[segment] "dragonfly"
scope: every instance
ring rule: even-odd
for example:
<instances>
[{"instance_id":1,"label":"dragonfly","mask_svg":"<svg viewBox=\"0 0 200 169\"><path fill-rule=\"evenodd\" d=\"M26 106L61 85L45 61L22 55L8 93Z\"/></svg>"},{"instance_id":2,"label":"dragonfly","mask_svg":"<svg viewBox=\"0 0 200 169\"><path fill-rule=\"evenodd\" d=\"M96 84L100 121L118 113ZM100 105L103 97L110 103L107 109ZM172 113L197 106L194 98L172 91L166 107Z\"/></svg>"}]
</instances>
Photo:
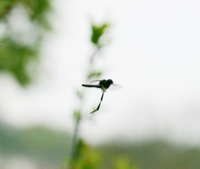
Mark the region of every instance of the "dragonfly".
<instances>
[{"instance_id":1,"label":"dragonfly","mask_svg":"<svg viewBox=\"0 0 200 169\"><path fill-rule=\"evenodd\" d=\"M114 83L112 79L104 79L102 80L96 80L91 82L97 82L97 84L92 84L94 83L88 84L82 84L83 87L93 88L97 88L102 90L102 93L100 101L96 109L91 112L91 114L94 113L99 110L100 107L103 100L104 95L106 91L110 88L112 87L110 86L120 86L115 84Z\"/></svg>"}]
</instances>

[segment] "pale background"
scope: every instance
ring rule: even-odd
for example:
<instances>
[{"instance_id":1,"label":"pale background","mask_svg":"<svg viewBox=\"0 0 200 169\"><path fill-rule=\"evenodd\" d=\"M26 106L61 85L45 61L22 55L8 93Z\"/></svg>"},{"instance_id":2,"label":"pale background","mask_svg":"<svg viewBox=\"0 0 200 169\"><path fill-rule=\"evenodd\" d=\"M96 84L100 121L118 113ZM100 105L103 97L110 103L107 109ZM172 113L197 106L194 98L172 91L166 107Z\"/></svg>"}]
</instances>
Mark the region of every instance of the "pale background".
<instances>
[{"instance_id":1,"label":"pale background","mask_svg":"<svg viewBox=\"0 0 200 169\"><path fill-rule=\"evenodd\" d=\"M89 42L90 34L90 21L93 20L97 23L101 23L108 20L112 25L109 33L110 43L103 52L101 58L98 59L98 66L102 68L106 73L103 78L111 78L115 81L123 86L123 88L114 92L107 92L99 112L92 116L87 116L88 120L83 124L81 133L90 143L100 143L114 138L127 140L132 139L137 140L141 140L145 138L163 138L180 143L189 143L193 145L199 144L200 140L200 80L199 76L200 72L200 23L199 19L200 15L200 2L196 0L172 0L164 1L154 0L150 1L146 0L70 0L66 1L58 0L54 2L54 12L49 16L53 24L54 30L47 35L42 48L41 56L40 75L35 83L25 89L21 88L12 77L2 74L0 78L0 86L1 90L0 99L0 104L1 118L5 121L13 125L20 127L27 127L31 125L39 124L68 131L72 131L73 127L72 114L73 110L77 107L77 101L75 95L75 90L81 87L81 83L84 83L86 66L87 65L88 57L92 52L92 46ZM86 110L90 111L90 107L98 103L100 96L100 92L94 90L84 89L86 93L89 92L88 102Z\"/></svg>"}]
</instances>

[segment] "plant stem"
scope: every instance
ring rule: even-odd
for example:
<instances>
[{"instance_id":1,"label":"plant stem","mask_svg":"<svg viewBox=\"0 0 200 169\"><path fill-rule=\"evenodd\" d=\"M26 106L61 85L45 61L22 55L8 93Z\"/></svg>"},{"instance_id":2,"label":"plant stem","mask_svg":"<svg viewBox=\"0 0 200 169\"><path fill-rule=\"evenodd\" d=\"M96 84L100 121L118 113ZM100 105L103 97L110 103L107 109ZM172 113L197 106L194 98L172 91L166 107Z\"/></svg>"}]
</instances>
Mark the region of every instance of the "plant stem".
<instances>
[{"instance_id":1,"label":"plant stem","mask_svg":"<svg viewBox=\"0 0 200 169\"><path fill-rule=\"evenodd\" d=\"M77 147L79 132L79 128L81 120L81 118L77 118L75 122L74 133L73 132L72 144L71 155L71 159L74 160L77 156Z\"/></svg>"}]
</instances>

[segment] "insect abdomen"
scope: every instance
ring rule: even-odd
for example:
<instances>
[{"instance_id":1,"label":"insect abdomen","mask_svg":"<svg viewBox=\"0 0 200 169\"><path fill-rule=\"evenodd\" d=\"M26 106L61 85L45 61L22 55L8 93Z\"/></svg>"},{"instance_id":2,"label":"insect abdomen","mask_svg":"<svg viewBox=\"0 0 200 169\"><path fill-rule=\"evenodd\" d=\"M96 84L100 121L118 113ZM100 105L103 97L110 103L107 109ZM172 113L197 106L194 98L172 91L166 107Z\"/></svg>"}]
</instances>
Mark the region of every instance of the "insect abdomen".
<instances>
[{"instance_id":1,"label":"insect abdomen","mask_svg":"<svg viewBox=\"0 0 200 169\"><path fill-rule=\"evenodd\" d=\"M101 88L99 85L92 85L86 84L82 84L83 87L88 87Z\"/></svg>"}]
</instances>

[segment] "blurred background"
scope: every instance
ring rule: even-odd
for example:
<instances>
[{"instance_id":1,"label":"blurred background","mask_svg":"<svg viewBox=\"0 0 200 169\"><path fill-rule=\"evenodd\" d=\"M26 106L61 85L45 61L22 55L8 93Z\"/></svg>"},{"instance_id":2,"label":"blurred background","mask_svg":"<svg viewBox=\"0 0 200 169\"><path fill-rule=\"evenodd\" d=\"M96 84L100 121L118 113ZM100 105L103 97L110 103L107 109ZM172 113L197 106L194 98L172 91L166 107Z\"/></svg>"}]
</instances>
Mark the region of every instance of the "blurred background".
<instances>
[{"instance_id":1,"label":"blurred background","mask_svg":"<svg viewBox=\"0 0 200 169\"><path fill-rule=\"evenodd\" d=\"M200 33L199 10L200 2L196 0L189 1L173 0L166 1L128 0L87 0L83 1L77 0L60 1L50 0L0 0L0 135L0 169L44 169L59 168L64 158L69 156L74 128L73 112L79 104L76 95L76 90L82 90L85 96L84 105L84 120L81 124L80 131L80 137L104 157L103 168L111 168L109 159L114 159L119 155L120 159L134 161L135 168L146 169L185 169L198 169L200 165L199 159L200 155L200 90L199 86L200 60ZM101 108L93 115L89 115L91 108L97 105L101 95L100 91L93 89L82 89L81 84L86 83L85 74L87 74L89 56L93 54L94 48L90 38L92 33L91 24L110 23L104 39L105 45L98 55L95 65L97 69L104 70L101 79L111 78L116 83L123 87L119 90L106 92ZM118 162L118 169L134 168L126 165L124 161L114 160Z\"/></svg>"}]
</instances>

